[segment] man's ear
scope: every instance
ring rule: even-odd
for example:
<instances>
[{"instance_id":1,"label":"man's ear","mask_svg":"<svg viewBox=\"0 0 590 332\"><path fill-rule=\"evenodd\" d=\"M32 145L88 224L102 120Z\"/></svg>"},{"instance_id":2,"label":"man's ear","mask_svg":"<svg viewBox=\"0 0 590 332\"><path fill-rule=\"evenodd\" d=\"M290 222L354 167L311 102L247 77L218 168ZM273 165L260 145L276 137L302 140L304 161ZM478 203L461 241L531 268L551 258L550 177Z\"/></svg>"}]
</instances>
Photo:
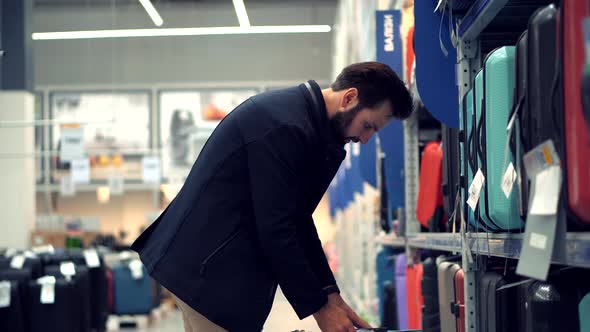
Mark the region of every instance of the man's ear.
<instances>
[{"instance_id":1,"label":"man's ear","mask_svg":"<svg viewBox=\"0 0 590 332\"><path fill-rule=\"evenodd\" d=\"M343 95L343 97L341 100L341 107L346 108L357 103L354 102L358 100L358 90L355 88L348 88Z\"/></svg>"}]
</instances>

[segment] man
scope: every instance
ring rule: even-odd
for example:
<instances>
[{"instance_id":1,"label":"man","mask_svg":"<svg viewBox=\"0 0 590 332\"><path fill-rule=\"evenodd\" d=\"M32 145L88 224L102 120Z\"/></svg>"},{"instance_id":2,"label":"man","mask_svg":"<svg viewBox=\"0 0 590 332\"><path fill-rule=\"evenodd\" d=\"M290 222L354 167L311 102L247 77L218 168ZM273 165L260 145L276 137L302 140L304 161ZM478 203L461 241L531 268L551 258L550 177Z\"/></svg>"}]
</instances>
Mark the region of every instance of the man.
<instances>
[{"instance_id":1,"label":"man","mask_svg":"<svg viewBox=\"0 0 590 332\"><path fill-rule=\"evenodd\" d=\"M151 275L175 295L183 314L186 331L260 331L270 311L278 283L300 319L313 315L322 331L355 331L354 327L369 327L342 299L324 253L311 216L345 156L343 145L348 142L366 142L393 118L404 119L411 114L412 99L404 84L388 66L375 62L353 64L344 69L329 89L322 90L313 80L292 88L262 93L247 100L230 113L217 127L197 159L182 189L158 219L137 239L132 248L138 252Z\"/></svg>"}]
</instances>

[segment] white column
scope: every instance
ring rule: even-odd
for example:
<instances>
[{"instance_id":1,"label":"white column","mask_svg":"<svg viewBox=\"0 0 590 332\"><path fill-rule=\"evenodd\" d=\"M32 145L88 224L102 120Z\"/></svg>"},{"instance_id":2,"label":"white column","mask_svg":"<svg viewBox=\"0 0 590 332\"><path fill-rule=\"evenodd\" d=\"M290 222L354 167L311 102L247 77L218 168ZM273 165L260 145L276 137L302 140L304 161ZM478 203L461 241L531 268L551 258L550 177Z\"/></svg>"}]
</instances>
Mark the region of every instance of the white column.
<instances>
[{"instance_id":1,"label":"white column","mask_svg":"<svg viewBox=\"0 0 590 332\"><path fill-rule=\"evenodd\" d=\"M6 121L17 121L33 123L34 119L34 97L31 93L24 91L0 91L0 247L10 247L21 249L29 246L29 237L30 231L34 224L35 214L35 178L34 139L34 126L24 126L6 127Z\"/></svg>"}]
</instances>

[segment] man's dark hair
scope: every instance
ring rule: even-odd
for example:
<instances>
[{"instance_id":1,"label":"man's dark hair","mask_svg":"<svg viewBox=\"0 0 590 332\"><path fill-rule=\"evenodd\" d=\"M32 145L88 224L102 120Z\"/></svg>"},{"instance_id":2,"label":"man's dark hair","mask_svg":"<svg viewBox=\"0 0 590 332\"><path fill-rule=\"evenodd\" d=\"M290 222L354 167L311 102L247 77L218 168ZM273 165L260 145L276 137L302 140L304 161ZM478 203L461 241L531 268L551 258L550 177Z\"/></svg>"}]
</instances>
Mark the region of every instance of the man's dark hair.
<instances>
[{"instance_id":1,"label":"man's dark hair","mask_svg":"<svg viewBox=\"0 0 590 332\"><path fill-rule=\"evenodd\" d=\"M393 110L392 116L399 119L405 119L411 115L413 107L413 101L412 97L404 83L392 69L385 64L377 62L363 62L346 66L331 85L332 90L339 91L355 87L358 91L359 104L362 108L367 107L372 108L379 105L387 100L391 103Z\"/></svg>"}]
</instances>

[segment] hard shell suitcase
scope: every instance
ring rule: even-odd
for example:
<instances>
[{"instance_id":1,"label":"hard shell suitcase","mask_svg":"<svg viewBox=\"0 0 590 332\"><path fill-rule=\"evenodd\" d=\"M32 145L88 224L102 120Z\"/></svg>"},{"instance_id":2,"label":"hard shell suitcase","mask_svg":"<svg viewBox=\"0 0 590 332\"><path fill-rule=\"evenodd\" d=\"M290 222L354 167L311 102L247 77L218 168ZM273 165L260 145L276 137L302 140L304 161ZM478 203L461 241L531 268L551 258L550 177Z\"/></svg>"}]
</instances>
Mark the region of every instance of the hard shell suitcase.
<instances>
[{"instance_id":1,"label":"hard shell suitcase","mask_svg":"<svg viewBox=\"0 0 590 332\"><path fill-rule=\"evenodd\" d=\"M396 292L395 283L392 281L385 284L384 291L383 319L381 321L381 325L393 329L398 329L399 322L398 321L398 314Z\"/></svg>"},{"instance_id":2,"label":"hard shell suitcase","mask_svg":"<svg viewBox=\"0 0 590 332\"><path fill-rule=\"evenodd\" d=\"M436 263L433 258L429 257L423 263L423 274L421 287L422 291L424 305L422 311L422 330L425 332L440 332L440 320L438 286L438 272Z\"/></svg>"},{"instance_id":3,"label":"hard shell suitcase","mask_svg":"<svg viewBox=\"0 0 590 332\"><path fill-rule=\"evenodd\" d=\"M460 268L456 273L454 279L454 285L455 301L454 305L453 312L456 318L457 332L465 332L465 306L464 283L464 271Z\"/></svg>"},{"instance_id":4,"label":"hard shell suitcase","mask_svg":"<svg viewBox=\"0 0 590 332\"><path fill-rule=\"evenodd\" d=\"M452 306L455 301L455 291L454 293L455 275L460 268L459 264L447 261L442 261L438 266L438 277L439 299L439 305L441 328L441 332L457 332L457 320L453 313L454 308Z\"/></svg>"},{"instance_id":5,"label":"hard shell suitcase","mask_svg":"<svg viewBox=\"0 0 590 332\"><path fill-rule=\"evenodd\" d=\"M22 265L22 269L29 269L32 278L39 278L43 272L43 268L41 260L36 255L32 254L27 255L21 254L23 255L17 255L10 257L0 257L0 270L11 269L11 263L15 260L17 256L22 256L24 260Z\"/></svg>"},{"instance_id":6,"label":"hard shell suitcase","mask_svg":"<svg viewBox=\"0 0 590 332\"><path fill-rule=\"evenodd\" d=\"M435 213L437 209L442 210L443 206L442 181L442 171L443 153L440 141L433 141L426 144L423 153L420 166L419 189L416 210L416 215L419 222L425 227L434 232L444 231L443 226L442 213ZM435 220L435 215L440 220Z\"/></svg>"},{"instance_id":7,"label":"hard shell suitcase","mask_svg":"<svg viewBox=\"0 0 590 332\"><path fill-rule=\"evenodd\" d=\"M82 332L86 332L91 330L92 322L91 313L92 315L92 309L90 296L91 294L91 286L88 268L85 266L75 265L75 276L70 277L75 289L75 297L76 305L71 309L75 312L75 316L79 317L80 327L77 329ZM70 279L62 274L61 266L53 265L45 267L45 274L49 276L53 276L59 279Z\"/></svg>"},{"instance_id":8,"label":"hard shell suitcase","mask_svg":"<svg viewBox=\"0 0 590 332\"><path fill-rule=\"evenodd\" d=\"M57 279L55 284L54 303L41 303L41 296L42 286L35 280L29 281L29 290L26 304L29 309L30 314L28 319L30 326L30 332L79 332L80 324L80 317L76 315L77 311L75 309L79 302L76 293L78 291L74 282L63 279Z\"/></svg>"},{"instance_id":9,"label":"hard shell suitcase","mask_svg":"<svg viewBox=\"0 0 590 332\"><path fill-rule=\"evenodd\" d=\"M422 311L423 301L421 283L423 275L423 267L421 263L410 265L406 267L407 289L407 296L408 318L408 328L413 329L421 329L422 321Z\"/></svg>"},{"instance_id":10,"label":"hard shell suitcase","mask_svg":"<svg viewBox=\"0 0 590 332\"><path fill-rule=\"evenodd\" d=\"M581 83L585 60L584 41L582 27L584 18L590 16L590 2L583 0L578 1L563 1L561 8L562 44L563 92L565 157L566 165L565 170L568 205L576 221L586 224L590 224L590 174L590 138L589 129L586 124L582 107L581 94Z\"/></svg>"},{"instance_id":11,"label":"hard shell suitcase","mask_svg":"<svg viewBox=\"0 0 590 332\"><path fill-rule=\"evenodd\" d=\"M443 160L443 180L442 184L443 202L444 211L446 216L450 216L454 213L456 196L459 189L460 172L459 139L459 130L455 128L450 128L442 124L442 138ZM457 224L455 225L455 229L459 230L459 219L457 218ZM453 227L450 223L447 227L448 232L452 230Z\"/></svg>"},{"instance_id":12,"label":"hard shell suitcase","mask_svg":"<svg viewBox=\"0 0 590 332\"><path fill-rule=\"evenodd\" d=\"M120 263L112 268L113 278L114 302L114 306L113 311L117 314L146 314L150 312L153 304L151 283L146 269L142 264L139 268L138 274L134 276L132 272L132 265L134 261Z\"/></svg>"},{"instance_id":13,"label":"hard shell suitcase","mask_svg":"<svg viewBox=\"0 0 590 332\"><path fill-rule=\"evenodd\" d=\"M474 113L475 89L473 88L467 92L467 93L463 99L461 117L462 130L459 136L462 143L462 146L460 150L461 165L461 175L460 182L463 193L463 201L467 200L469 186L471 185L474 175L477 170L477 162L474 139L475 133L475 127L473 126L475 117ZM474 228L479 227L472 210L468 208L467 204L462 204L465 210L465 216L469 225Z\"/></svg>"},{"instance_id":14,"label":"hard shell suitcase","mask_svg":"<svg viewBox=\"0 0 590 332\"><path fill-rule=\"evenodd\" d=\"M498 290L501 287L512 281L510 278L504 277L498 273L493 271L484 273L479 284L479 298L478 305L480 316L478 323L479 327L478 331L485 332L506 332L511 331L518 332L518 326L515 322L518 320L517 311L517 306L515 305L516 293L516 287L514 287Z\"/></svg>"},{"instance_id":15,"label":"hard shell suitcase","mask_svg":"<svg viewBox=\"0 0 590 332\"><path fill-rule=\"evenodd\" d=\"M512 109L515 83L514 69L515 57L515 48L511 46L504 46L493 51L486 57L482 71L482 100L479 112L478 125L478 150L482 169L485 179L480 198L480 212L483 220L487 222L488 227L495 230L513 230L522 228L524 224L520 218L517 195L511 195L507 199L502 189L502 180L506 168L512 160L511 154L506 154L507 135L506 124Z\"/></svg>"},{"instance_id":16,"label":"hard shell suitcase","mask_svg":"<svg viewBox=\"0 0 590 332\"><path fill-rule=\"evenodd\" d=\"M23 296L22 291L22 287L20 287L18 282L14 281L7 281L0 278L0 292L8 291L9 295L9 301L0 305L0 331L22 332L26 332L25 317L25 309L22 302ZM2 295L3 299L7 295Z\"/></svg>"},{"instance_id":17,"label":"hard shell suitcase","mask_svg":"<svg viewBox=\"0 0 590 332\"><path fill-rule=\"evenodd\" d=\"M580 302L578 311L579 315L580 327L580 332L590 332L590 293L589 293L584 296L584 297Z\"/></svg>"},{"instance_id":18,"label":"hard shell suitcase","mask_svg":"<svg viewBox=\"0 0 590 332\"><path fill-rule=\"evenodd\" d=\"M408 317L407 294L407 284L406 273L407 259L405 253L396 256L395 263L395 284L396 288L397 304L399 325L399 329L408 329Z\"/></svg>"}]
</instances>

